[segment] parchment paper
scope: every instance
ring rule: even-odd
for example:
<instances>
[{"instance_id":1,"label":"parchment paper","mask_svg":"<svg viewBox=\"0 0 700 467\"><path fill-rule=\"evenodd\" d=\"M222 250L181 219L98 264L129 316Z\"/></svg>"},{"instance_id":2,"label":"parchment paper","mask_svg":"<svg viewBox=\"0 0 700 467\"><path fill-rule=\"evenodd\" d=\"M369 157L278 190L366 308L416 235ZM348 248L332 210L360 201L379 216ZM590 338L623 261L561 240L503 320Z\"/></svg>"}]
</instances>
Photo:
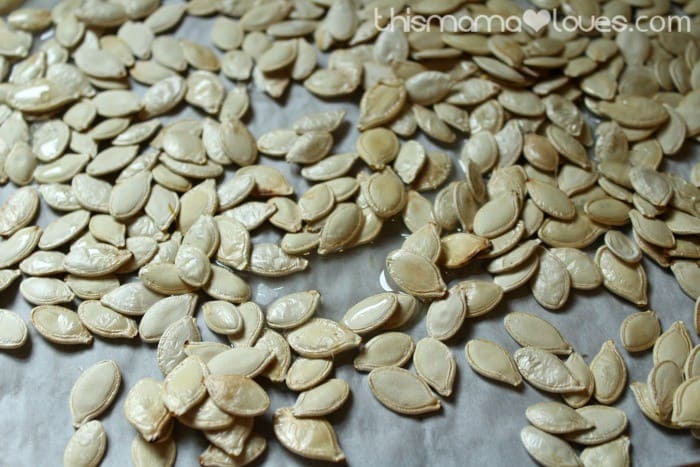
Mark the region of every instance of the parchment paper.
<instances>
[{"instance_id":1,"label":"parchment paper","mask_svg":"<svg viewBox=\"0 0 700 467\"><path fill-rule=\"evenodd\" d=\"M421 418L404 417L387 410L371 394L365 376L352 368L353 351L336 359L335 376L350 382L352 397L341 411L329 417L351 466L395 466L534 465L519 441L519 430L528 424L523 412L531 404L552 398L526 384L518 391L483 378L472 371L464 356L464 344L475 337L496 341L512 352L518 348L502 327L502 319L509 311L526 311L551 321L589 363L605 340L614 339L628 366L630 381L645 381L652 364L650 351L634 356L621 349L618 327L624 318L637 309L600 288L592 292L574 291L565 309L555 313L544 310L534 301L527 286L512 293L493 312L483 318L466 322L461 332L449 343L459 366L453 394L437 414ZM131 465L130 446L136 432L123 417L123 403L127 390L142 377L162 378L155 359L155 347L139 341L113 341L96 337L93 346L72 348L50 344L31 327L29 344L17 352L0 352L0 466L61 466L64 447L73 432L67 400L74 381L85 368L103 359L114 359L122 369L123 384L115 404L102 417L108 436L108 450L102 465L119 467ZM373 245L361 247L340 256L318 257L312 254L309 271L282 279L262 279L246 274L253 288L253 300L264 307L282 294L314 288L322 292L322 304L317 315L338 320L355 302L388 286L383 271L386 254L398 246L407 232L400 221L386 223L381 236ZM347 110L347 123L335 134L337 142L333 152L353 151L357 133L351 122L357 122L359 94L343 100L321 101L295 82L285 96L277 102L248 84L252 105L247 121L255 137L275 128L289 127L296 117L307 112L342 108ZM687 431L675 432L654 424L643 416L628 388L616 405L629 416L633 464L641 466L677 465L700 460L700 444ZM693 301L682 292L671 275L645 259L644 263L649 279L650 307L658 312L664 330L678 319L692 326ZM272 406L266 415L256 420L255 430L267 436L268 450L259 462L268 465L305 465L314 464L283 449L273 436L271 424L273 410L294 404L295 393L263 383L271 392ZM174 434L178 447L177 466L193 466L207 444L202 435L179 425ZM174 35L210 44L209 33L212 19L187 18ZM0 296L0 307L15 310L28 322L31 307L20 296L17 282ZM686 175L692 161L697 160L697 145L686 144L686 151L662 167ZM300 168L263 156L259 162L276 166L289 174L298 194L309 186L298 174ZM441 148L420 134L417 139L430 150L443 149L453 155L455 177L463 175L457 163L462 138L455 147ZM416 341L426 336L423 310L406 330ZM452 280L489 276L478 272L484 266L478 264L451 275ZM276 240L280 235L272 228L255 231L254 242ZM47 205L42 205L37 224L44 228L56 215ZM197 319L204 340L225 341L208 331L201 318ZM4 201L15 188L10 184L0 188L0 203ZM51 6L53 2L31 1L30 6ZM202 115L189 109L178 116ZM233 83L223 78L228 90Z\"/></svg>"}]
</instances>

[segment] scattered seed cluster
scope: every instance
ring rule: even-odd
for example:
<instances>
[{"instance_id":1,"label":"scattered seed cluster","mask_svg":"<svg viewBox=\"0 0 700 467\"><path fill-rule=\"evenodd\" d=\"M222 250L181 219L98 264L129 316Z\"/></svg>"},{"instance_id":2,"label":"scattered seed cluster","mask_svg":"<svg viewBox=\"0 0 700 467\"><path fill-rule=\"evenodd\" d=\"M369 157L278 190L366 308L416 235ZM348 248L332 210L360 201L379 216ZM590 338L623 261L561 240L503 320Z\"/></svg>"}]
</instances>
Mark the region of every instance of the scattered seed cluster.
<instances>
[{"instance_id":1,"label":"scattered seed cluster","mask_svg":"<svg viewBox=\"0 0 700 467\"><path fill-rule=\"evenodd\" d=\"M198 458L202 466L240 466L260 457L269 441L254 431L255 419L270 408L263 378L299 393L295 406L278 409L272 422L277 441L298 456L336 462L346 459L331 425L324 417L339 409L350 396L349 384L331 377L336 354L358 348L353 367L365 373L373 395L388 409L410 416L436 411L451 393L457 364L445 342L458 334L465 320L489 314L511 291L527 286L541 306L552 311L565 307L572 291L604 288L641 308L648 307L644 255L673 273L681 289L695 300L695 327L700 326L700 163L684 178L658 168L700 134L700 1L683 2L693 31L650 34L632 29L613 34L582 34L550 28L515 33L383 30L390 10L422 15L522 15L524 10L509 0L476 3L459 0L372 1L280 0L259 1L198 0L160 5L160 0L62 0L50 10L21 8L21 0L0 0L0 11L7 16L0 30L0 182L13 186L0 212L0 291L21 277L20 294L32 305L31 324L46 339L59 345L89 345L94 338L137 338L157 345L156 359L164 378L139 380L125 395L124 414L137 433L130 449L135 466L172 466L177 450L171 435L175 422L200 431L211 444ZM465 343L466 362L479 375L516 387L524 381L563 400L529 406L520 440L533 458L543 465L629 465L628 417L613 405L628 385L625 360L611 339L588 364L551 323L528 313L512 312L503 319L506 332L522 347L512 355L497 343L477 338ZM252 302L246 275L277 277L304 272L316 255L337 254L376 240L385 221L399 217L411 234L386 259L386 271L399 291L372 295L350 307L339 322L314 316L322 297L317 290L298 291L279 298L264 310ZM647 381L630 385L641 411L656 423L700 436L700 352L681 321L663 333L654 310L628 315L620 329L620 342L629 353L653 349L654 364ZM333 154L335 132L346 118L343 110L297 115L292 126L253 136L244 122L250 105L246 80L273 98L280 98L294 81L321 98L348 96L360 90L358 136L353 153ZM122 380L116 362L102 360L84 371L73 387L69 405L76 430L65 450L64 465L96 466L104 455L108 436L98 419L114 400ZM622 1L536 0L535 6L575 16L634 17L671 14L669 2L649 0ZM216 49L171 34L187 15L216 17L209 35ZM17 313L0 309L0 349L15 349L26 343L27 325ZM429 152L412 137L418 129L441 144L464 140L460 161L464 176L453 182L453 158L444 151ZM298 194L283 174L260 159L260 154L296 165L312 188ZM463 280L448 286L443 272L478 263L494 280ZM402 330L418 312L427 303L427 336L416 343ZM163 125L160 119L185 102L204 116ZM285 234L279 243L253 241L256 229L267 222ZM195 314L199 308L206 326L232 343L202 342ZM61 216L42 229L33 224L41 200ZM129 89L131 80L149 87L141 97ZM53 35L33 48L35 36L51 28ZM327 52L327 68L317 67L319 51ZM584 110L601 122L592 128ZM594 257L582 250L599 244ZM631 223L632 239L621 231ZM225 170L236 174L220 183ZM412 360L414 372L401 368Z\"/></svg>"}]
</instances>

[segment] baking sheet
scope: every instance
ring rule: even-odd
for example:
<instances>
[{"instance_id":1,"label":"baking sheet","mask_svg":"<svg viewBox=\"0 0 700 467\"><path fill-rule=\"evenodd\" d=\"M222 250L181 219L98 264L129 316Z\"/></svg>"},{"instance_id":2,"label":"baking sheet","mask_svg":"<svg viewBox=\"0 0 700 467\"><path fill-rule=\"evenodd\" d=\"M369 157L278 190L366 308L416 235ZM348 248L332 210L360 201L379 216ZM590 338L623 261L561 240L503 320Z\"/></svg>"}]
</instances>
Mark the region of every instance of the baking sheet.
<instances>
[{"instance_id":1,"label":"baking sheet","mask_svg":"<svg viewBox=\"0 0 700 467\"><path fill-rule=\"evenodd\" d=\"M452 466L475 465L534 465L519 441L519 430L528 423L523 413L530 404L554 398L527 385L518 390L499 385L474 373L466 363L463 350L467 340L478 337L496 341L512 352L519 347L506 333L501 322L508 311L527 311L551 321L589 363L605 340L614 339L619 349L619 324L637 308L601 289L591 292L574 291L565 309L554 314L539 307L526 288L510 293L497 309L483 318L466 322L461 332L448 343L459 365L453 394L437 414L418 418L404 417L387 410L371 395L365 375L352 369L352 351L338 358L334 375L349 382L353 395L341 411L329 417L350 465ZM70 349L48 343L30 326L30 343L16 352L0 352L0 465L19 466L61 465L64 446L73 432L67 400L74 381L84 369L103 359L114 359L122 369L123 384L116 402L102 417L108 436L108 449L102 466L130 466L130 445L136 433L123 416L124 397L129 388L143 377L163 378L155 361L155 347L138 341L112 341L96 338L93 346ZM400 221L387 222L380 238L375 243L338 256L326 257L312 256L309 271L286 278L262 280L245 274L253 288L253 300L264 307L279 296L298 290L317 289L323 294L318 316L340 320L347 308L368 295L382 291L388 285L383 272L386 254L398 246L407 232ZM356 97L322 102L296 83L282 100L275 101L248 84L252 105L247 122L256 137L269 130L290 126L295 117L303 113L341 108L347 110L347 122L335 135L338 140L333 152L352 151L357 133L350 122L357 121ZM700 461L700 444L686 431L676 433L649 422L638 409L630 390L626 390L616 406L629 416L633 463L642 466L675 465ZM677 319L692 325L693 302L679 288L671 274L645 259L644 263L649 279L650 305L659 315L664 331ZM295 394L265 383L271 394L272 406L266 415L256 420L255 430L267 436L268 449L259 462L272 465L310 465L308 461L286 451L275 441L271 425L273 410L294 404ZM177 466L193 466L207 444L202 435L179 425L174 434L178 447ZM208 44L211 19L187 18L175 34L179 37L187 37ZM645 381L652 364L650 351L638 356L621 351L629 369L629 380ZM0 307L12 309L28 321L31 307L20 297L17 282L0 296ZM298 175L298 169L276 159L262 157L260 163L274 165L289 174L298 194L309 186ZM687 174L692 161L697 161L696 144L684 154L668 162L664 169ZM456 163L460 147L438 147L420 134L417 139L428 148L447 150L455 159L455 177L462 174ZM417 341L426 335L422 311L406 331ZM474 266L452 275L452 282L467 278L486 277ZM255 242L279 239L279 234L272 229L262 229L253 237ZM37 224L44 228L56 215L42 204ZM201 318L197 320L204 340L225 341L208 331ZM0 188L0 203L4 201L15 188L10 184ZM189 108L178 116L200 116ZM54 2L31 2L30 6L50 5ZM224 78L227 89L233 84Z\"/></svg>"}]
</instances>

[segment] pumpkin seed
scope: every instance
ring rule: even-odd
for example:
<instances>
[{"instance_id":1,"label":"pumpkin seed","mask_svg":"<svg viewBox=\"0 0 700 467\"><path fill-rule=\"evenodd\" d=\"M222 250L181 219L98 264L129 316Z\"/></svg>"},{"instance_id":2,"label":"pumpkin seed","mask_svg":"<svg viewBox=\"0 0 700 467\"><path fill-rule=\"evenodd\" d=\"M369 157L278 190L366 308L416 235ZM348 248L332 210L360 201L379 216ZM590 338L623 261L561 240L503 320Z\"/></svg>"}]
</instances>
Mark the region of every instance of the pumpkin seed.
<instances>
[{"instance_id":1,"label":"pumpkin seed","mask_svg":"<svg viewBox=\"0 0 700 467\"><path fill-rule=\"evenodd\" d=\"M654 311L651 310L643 312L639 312L629 315L622 323L620 329L620 335L621 341L626 350L633 352L638 352L646 350L652 347L661 333L661 329L659 321Z\"/></svg>"},{"instance_id":2,"label":"pumpkin seed","mask_svg":"<svg viewBox=\"0 0 700 467\"><path fill-rule=\"evenodd\" d=\"M572 447L566 442L537 428L529 426L522 429L520 433L520 437L523 444L528 452L535 460L543 465L551 466L555 465L566 466L577 466L582 464Z\"/></svg>"},{"instance_id":3,"label":"pumpkin seed","mask_svg":"<svg viewBox=\"0 0 700 467\"><path fill-rule=\"evenodd\" d=\"M562 191L552 185L534 180L528 180L527 185L528 193L535 204L543 211L553 217L564 220L571 220L575 217L576 213L574 205Z\"/></svg>"},{"instance_id":4,"label":"pumpkin seed","mask_svg":"<svg viewBox=\"0 0 700 467\"><path fill-rule=\"evenodd\" d=\"M543 307L554 310L559 309L564 306L568 299L571 287L571 280L566 265L550 252L541 247L538 253L539 259L539 268L531 283L531 289L534 297Z\"/></svg>"},{"instance_id":5,"label":"pumpkin seed","mask_svg":"<svg viewBox=\"0 0 700 467\"><path fill-rule=\"evenodd\" d=\"M520 202L517 196L512 192L507 192L489 201L478 210L474 218L474 233L480 236L488 238L494 238L504 233L513 227L518 219L520 208Z\"/></svg>"},{"instance_id":6,"label":"pumpkin seed","mask_svg":"<svg viewBox=\"0 0 700 467\"><path fill-rule=\"evenodd\" d=\"M294 391L304 391L316 386L328 376L332 370L333 365L331 360L321 359L315 359L297 358L289 369L285 380L288 388Z\"/></svg>"},{"instance_id":7,"label":"pumpkin seed","mask_svg":"<svg viewBox=\"0 0 700 467\"><path fill-rule=\"evenodd\" d=\"M164 438L164 435L168 433L172 422L171 415L163 402L162 395L162 384L150 378L143 378L136 383L128 392L124 404L124 413L128 421L139 433L147 442L157 442Z\"/></svg>"},{"instance_id":8,"label":"pumpkin seed","mask_svg":"<svg viewBox=\"0 0 700 467\"><path fill-rule=\"evenodd\" d=\"M321 358L330 357L345 350L359 346L361 338L341 324L324 318L313 318L288 334L287 339L292 349L301 355L308 358Z\"/></svg>"},{"instance_id":9,"label":"pumpkin seed","mask_svg":"<svg viewBox=\"0 0 700 467\"><path fill-rule=\"evenodd\" d=\"M582 383L576 379L566 365L553 354L547 351L534 347L523 347L515 352L514 359L520 372L527 381L537 388L547 392L556 393L568 393L579 392L585 389Z\"/></svg>"},{"instance_id":10,"label":"pumpkin seed","mask_svg":"<svg viewBox=\"0 0 700 467\"><path fill-rule=\"evenodd\" d=\"M262 373L270 364L275 355L265 349L253 347L242 346L231 349L225 350L212 357L207 364L212 375L231 375L238 374L253 378Z\"/></svg>"},{"instance_id":11,"label":"pumpkin seed","mask_svg":"<svg viewBox=\"0 0 700 467\"><path fill-rule=\"evenodd\" d=\"M647 383L649 388L651 398L655 403L656 411L660 417L667 420L670 419L673 407L673 401L674 393L683 381L683 376L681 368L671 361L668 360L657 363L649 374Z\"/></svg>"},{"instance_id":12,"label":"pumpkin seed","mask_svg":"<svg viewBox=\"0 0 700 467\"><path fill-rule=\"evenodd\" d=\"M590 368L595 381L595 396L598 401L603 404L612 404L618 399L625 387L627 379L627 370L623 359L617 350L613 341L611 340L605 342L596 356L591 363Z\"/></svg>"},{"instance_id":13,"label":"pumpkin seed","mask_svg":"<svg viewBox=\"0 0 700 467\"><path fill-rule=\"evenodd\" d=\"M32 309L30 317L31 323L42 336L51 342L61 345L67 345L90 344L92 341L92 336L80 321L77 314L71 310L60 306L50 305L42 305Z\"/></svg>"},{"instance_id":14,"label":"pumpkin seed","mask_svg":"<svg viewBox=\"0 0 700 467\"><path fill-rule=\"evenodd\" d=\"M159 443L148 443L138 434L134 439L131 445L131 455L133 463L136 467L161 466L165 467L174 465L176 454L176 447L175 442L171 439L165 440Z\"/></svg>"},{"instance_id":15,"label":"pumpkin seed","mask_svg":"<svg viewBox=\"0 0 700 467\"><path fill-rule=\"evenodd\" d=\"M79 319L90 332L105 338L132 338L136 336L138 332L136 322L106 307L96 300L86 300L80 304L77 311Z\"/></svg>"},{"instance_id":16,"label":"pumpkin seed","mask_svg":"<svg viewBox=\"0 0 700 467\"><path fill-rule=\"evenodd\" d=\"M231 426L221 430L217 430L205 431L204 434L208 441L214 446L228 455L234 457L244 455L244 450L249 452L251 442L255 443L256 435L251 436L254 418L250 417L237 417Z\"/></svg>"},{"instance_id":17,"label":"pumpkin seed","mask_svg":"<svg viewBox=\"0 0 700 467\"><path fill-rule=\"evenodd\" d=\"M93 466L99 465L105 453L107 441L105 432L101 422L94 420L81 426L71 437L65 448L63 459L64 465L70 465Z\"/></svg>"},{"instance_id":18,"label":"pumpkin seed","mask_svg":"<svg viewBox=\"0 0 700 467\"><path fill-rule=\"evenodd\" d=\"M22 187L11 194L0 208L0 235L9 236L26 226L34 217L38 209L39 197L37 191L32 187ZM42 197L46 199L43 191L41 191Z\"/></svg>"},{"instance_id":19,"label":"pumpkin seed","mask_svg":"<svg viewBox=\"0 0 700 467\"><path fill-rule=\"evenodd\" d=\"M507 351L502 347L496 343L482 339L473 339L468 342L465 347L465 355L469 364L473 370L485 377L517 387L521 385L522 380L515 363Z\"/></svg>"},{"instance_id":20,"label":"pumpkin seed","mask_svg":"<svg viewBox=\"0 0 700 467\"><path fill-rule=\"evenodd\" d=\"M350 392L349 385L344 381L340 379L332 379L312 389L302 392L298 397L293 409L293 415L298 418L303 418L324 416L334 412L340 408L345 402L349 396Z\"/></svg>"},{"instance_id":21,"label":"pumpkin seed","mask_svg":"<svg viewBox=\"0 0 700 467\"><path fill-rule=\"evenodd\" d=\"M430 305L426 319L426 325L429 336L442 341L447 340L454 336L460 329L467 314L467 302L464 294L458 292L449 294L447 298L441 300L435 301Z\"/></svg>"},{"instance_id":22,"label":"pumpkin seed","mask_svg":"<svg viewBox=\"0 0 700 467\"><path fill-rule=\"evenodd\" d=\"M685 261L675 260L671 266L671 270L673 273L682 290L690 297L696 301L700 296L700 288L697 280L700 275L700 267L693 261L683 260Z\"/></svg>"},{"instance_id":23,"label":"pumpkin seed","mask_svg":"<svg viewBox=\"0 0 700 467\"><path fill-rule=\"evenodd\" d=\"M194 318L187 316L169 325L164 331L158 344L157 353L157 361L159 368L165 376L169 373L182 361L186 358L184 351L184 344L187 342L194 342L202 340Z\"/></svg>"},{"instance_id":24,"label":"pumpkin seed","mask_svg":"<svg viewBox=\"0 0 700 467\"><path fill-rule=\"evenodd\" d=\"M593 447L588 447L583 450L580 455L581 462L585 465L595 465L604 462L611 462L620 465L629 465L629 450L630 442L628 436L621 436L615 440Z\"/></svg>"},{"instance_id":25,"label":"pumpkin seed","mask_svg":"<svg viewBox=\"0 0 700 467\"><path fill-rule=\"evenodd\" d=\"M530 346L540 348L556 354L569 355L572 351L572 347L563 337L559 331L550 323L543 319L529 313L517 312L510 312L504 319L504 325L506 330L517 343L524 347Z\"/></svg>"},{"instance_id":26,"label":"pumpkin seed","mask_svg":"<svg viewBox=\"0 0 700 467\"><path fill-rule=\"evenodd\" d=\"M571 285L574 289L587 290L591 290L601 286L603 279L602 274L592 259L585 253L573 248L554 248L549 251L562 262L566 267L571 279Z\"/></svg>"},{"instance_id":27,"label":"pumpkin seed","mask_svg":"<svg viewBox=\"0 0 700 467\"><path fill-rule=\"evenodd\" d=\"M74 246L65 257L64 264L66 271L77 276L84 277L100 277L115 272L127 262L132 256L131 252L124 250L119 250L111 245L98 243L98 244L87 246Z\"/></svg>"},{"instance_id":28,"label":"pumpkin seed","mask_svg":"<svg viewBox=\"0 0 700 467\"><path fill-rule=\"evenodd\" d=\"M272 382L280 382L284 381L292 359L291 350L284 337L280 334L270 329L265 329L259 338L256 343L256 347L269 350L273 360L270 365L266 368L263 374Z\"/></svg>"},{"instance_id":29,"label":"pumpkin seed","mask_svg":"<svg viewBox=\"0 0 700 467\"><path fill-rule=\"evenodd\" d=\"M17 313L7 310L0 310L0 323L2 323L0 335L0 349L12 350L22 347L26 342L28 334L26 325L22 319Z\"/></svg>"},{"instance_id":30,"label":"pumpkin seed","mask_svg":"<svg viewBox=\"0 0 700 467\"><path fill-rule=\"evenodd\" d=\"M283 329L288 329L296 327L302 324L312 317L318 307L320 300L320 294L314 290L299 292L287 295L276 300L268 307L266 315L266 321L270 326Z\"/></svg>"},{"instance_id":31,"label":"pumpkin seed","mask_svg":"<svg viewBox=\"0 0 700 467\"><path fill-rule=\"evenodd\" d=\"M426 258L404 250L395 250L387 256L386 265L387 271L393 280L406 292L417 297L424 298L439 298L445 294L446 287L436 266Z\"/></svg>"},{"instance_id":32,"label":"pumpkin seed","mask_svg":"<svg viewBox=\"0 0 700 467\"><path fill-rule=\"evenodd\" d=\"M119 281L113 276L104 276L100 278L96 278L92 279L88 278L82 278L71 275L66 275L65 281L78 297L84 300L98 300L111 291L119 287Z\"/></svg>"},{"instance_id":33,"label":"pumpkin seed","mask_svg":"<svg viewBox=\"0 0 700 467\"><path fill-rule=\"evenodd\" d=\"M575 410L563 404L556 402L543 402L529 406L525 413L527 419L537 428L548 433L555 434L565 434L594 428L594 423L580 414Z\"/></svg>"},{"instance_id":34,"label":"pumpkin seed","mask_svg":"<svg viewBox=\"0 0 700 467\"><path fill-rule=\"evenodd\" d=\"M141 338L144 342L153 343L158 342L168 326L185 317L193 315L196 303L196 296L192 294L185 294L166 297L159 300L149 307L141 319L139 326L139 333Z\"/></svg>"},{"instance_id":35,"label":"pumpkin seed","mask_svg":"<svg viewBox=\"0 0 700 467\"><path fill-rule=\"evenodd\" d=\"M217 406L226 412L236 416L256 416L261 414L269 407L270 401L264 390L251 379L240 375L209 375L204 378L204 383L209 394L212 399Z\"/></svg>"},{"instance_id":36,"label":"pumpkin seed","mask_svg":"<svg viewBox=\"0 0 700 467\"><path fill-rule=\"evenodd\" d=\"M204 304L202 308L204 315L205 322L208 328L214 332L225 335L236 334L242 329L243 323L239 313L234 305L225 301L220 300L218 301L211 301Z\"/></svg>"},{"instance_id":37,"label":"pumpkin seed","mask_svg":"<svg viewBox=\"0 0 700 467\"><path fill-rule=\"evenodd\" d=\"M356 143L356 150L360 157L374 170L381 170L395 159L399 152L399 143L397 137L389 130L382 128L374 128L361 133Z\"/></svg>"},{"instance_id":38,"label":"pumpkin seed","mask_svg":"<svg viewBox=\"0 0 700 467\"><path fill-rule=\"evenodd\" d=\"M116 397L121 383L121 376L119 368L113 360L104 360L89 367L80 375L73 385L70 396L70 407L73 424L76 428L84 425L88 422L97 418L110 406Z\"/></svg>"},{"instance_id":39,"label":"pumpkin seed","mask_svg":"<svg viewBox=\"0 0 700 467\"><path fill-rule=\"evenodd\" d=\"M429 337L420 340L416 345L413 360L414 366L419 376L432 388L439 394L445 397L451 396L456 369L456 363L454 358L446 345L435 339Z\"/></svg>"},{"instance_id":40,"label":"pumpkin seed","mask_svg":"<svg viewBox=\"0 0 700 467\"><path fill-rule=\"evenodd\" d=\"M655 365L663 361L669 360L674 362L679 368L683 366L692 348L692 343L687 329L682 321L675 321L671 327L657 338L654 344L654 348L653 352Z\"/></svg>"},{"instance_id":41,"label":"pumpkin seed","mask_svg":"<svg viewBox=\"0 0 700 467\"><path fill-rule=\"evenodd\" d=\"M407 415L417 415L439 410L441 405L429 388L421 379L408 371L397 367L382 367L371 371L368 379L371 389L375 397L384 405L395 412Z\"/></svg>"},{"instance_id":42,"label":"pumpkin seed","mask_svg":"<svg viewBox=\"0 0 700 467\"><path fill-rule=\"evenodd\" d=\"M207 396L207 391L204 385L204 380L208 375L208 370L205 364L197 357L187 357L170 372L164 379L162 389L163 387L162 401L169 411L176 416L182 415L202 401Z\"/></svg>"},{"instance_id":43,"label":"pumpkin seed","mask_svg":"<svg viewBox=\"0 0 700 467\"><path fill-rule=\"evenodd\" d=\"M606 288L613 293L641 307L646 306L647 302L647 286L646 274L641 264L631 265L619 259L605 246L599 248L596 254L595 261L603 276L603 283Z\"/></svg>"},{"instance_id":44,"label":"pumpkin seed","mask_svg":"<svg viewBox=\"0 0 700 467\"><path fill-rule=\"evenodd\" d=\"M338 444L335 432L330 424L323 418L300 419L294 416L292 408L281 408L276 411L273 420L273 427L277 438L284 447L297 454L307 458L335 462L340 462L346 458ZM310 434L308 436L301 434Z\"/></svg>"},{"instance_id":45,"label":"pumpkin seed","mask_svg":"<svg viewBox=\"0 0 700 467\"><path fill-rule=\"evenodd\" d=\"M70 289L67 284L58 279L41 277L31 277L22 281L20 285L20 291L23 297L29 302L36 305L54 305L72 302L75 297L74 293Z\"/></svg>"}]
</instances>

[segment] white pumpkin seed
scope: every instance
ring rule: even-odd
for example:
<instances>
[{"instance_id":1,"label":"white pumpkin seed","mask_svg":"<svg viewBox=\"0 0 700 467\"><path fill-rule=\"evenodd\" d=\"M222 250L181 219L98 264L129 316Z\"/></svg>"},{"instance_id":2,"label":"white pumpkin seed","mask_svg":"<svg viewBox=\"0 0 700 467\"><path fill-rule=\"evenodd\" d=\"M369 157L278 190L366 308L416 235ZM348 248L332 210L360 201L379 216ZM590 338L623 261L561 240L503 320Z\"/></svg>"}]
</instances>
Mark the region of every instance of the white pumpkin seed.
<instances>
[{"instance_id":1,"label":"white pumpkin seed","mask_svg":"<svg viewBox=\"0 0 700 467\"><path fill-rule=\"evenodd\" d=\"M346 458L338 443L335 432L330 424L323 418L300 419L293 416L293 408L281 408L276 411L273 420L273 426L276 437L284 447L296 454L307 458L333 462L340 462Z\"/></svg>"},{"instance_id":2,"label":"white pumpkin seed","mask_svg":"<svg viewBox=\"0 0 700 467\"><path fill-rule=\"evenodd\" d=\"M121 376L119 368L113 360L104 360L89 367L80 375L73 385L70 396L70 408L74 426L79 427L101 415L114 401L121 385Z\"/></svg>"},{"instance_id":3,"label":"white pumpkin seed","mask_svg":"<svg viewBox=\"0 0 700 467\"><path fill-rule=\"evenodd\" d=\"M613 341L611 340L605 342L596 356L591 363L590 368L595 381L595 396L598 401L603 404L612 404L618 399L625 387L627 379L627 370L623 359L617 350Z\"/></svg>"},{"instance_id":4,"label":"white pumpkin seed","mask_svg":"<svg viewBox=\"0 0 700 467\"><path fill-rule=\"evenodd\" d=\"M569 393L582 391L586 388L573 376L571 372L563 362L553 354L544 350L534 347L523 347L515 352L514 359L520 372L527 381L537 388L547 392L556 393Z\"/></svg>"},{"instance_id":5,"label":"white pumpkin seed","mask_svg":"<svg viewBox=\"0 0 700 467\"><path fill-rule=\"evenodd\" d=\"M64 452L63 461L64 465L68 465L90 467L96 466L100 464L106 450L107 440L106 434L101 422L94 420L81 426L72 436L67 444Z\"/></svg>"},{"instance_id":6,"label":"white pumpkin seed","mask_svg":"<svg viewBox=\"0 0 700 467\"><path fill-rule=\"evenodd\" d=\"M92 341L92 336L80 321L77 314L71 310L60 306L50 305L42 305L32 309L30 317L31 323L42 336L51 342L61 345L71 345L90 344Z\"/></svg>"},{"instance_id":7,"label":"white pumpkin seed","mask_svg":"<svg viewBox=\"0 0 700 467\"><path fill-rule=\"evenodd\" d=\"M529 426L522 429L520 433L520 437L523 444L530 455L538 462L546 466L578 466L582 464L575 452L567 442L534 427Z\"/></svg>"},{"instance_id":8,"label":"white pumpkin seed","mask_svg":"<svg viewBox=\"0 0 700 467\"><path fill-rule=\"evenodd\" d=\"M124 414L128 421L139 433L147 442L157 442L165 438L163 436L169 432L172 421L171 415L162 400L162 384L150 378L145 378L138 381L128 392L124 404Z\"/></svg>"},{"instance_id":9,"label":"white pumpkin seed","mask_svg":"<svg viewBox=\"0 0 700 467\"><path fill-rule=\"evenodd\" d=\"M18 314L12 311L0 309L0 349L9 350L21 348L26 343L28 332L26 324Z\"/></svg>"}]
</instances>

